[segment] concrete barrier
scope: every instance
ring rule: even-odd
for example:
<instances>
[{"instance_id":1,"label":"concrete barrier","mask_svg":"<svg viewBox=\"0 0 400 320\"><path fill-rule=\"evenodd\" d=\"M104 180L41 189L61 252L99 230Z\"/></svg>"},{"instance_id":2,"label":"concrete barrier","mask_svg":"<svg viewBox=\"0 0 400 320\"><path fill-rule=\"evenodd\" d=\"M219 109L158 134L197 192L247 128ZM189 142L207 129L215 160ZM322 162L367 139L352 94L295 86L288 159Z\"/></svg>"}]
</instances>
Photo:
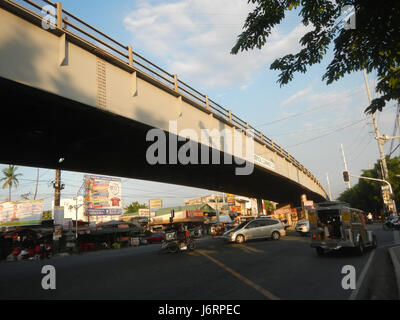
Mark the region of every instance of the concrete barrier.
<instances>
[{"instance_id":1,"label":"concrete barrier","mask_svg":"<svg viewBox=\"0 0 400 320\"><path fill-rule=\"evenodd\" d=\"M400 301L400 246L396 246L388 249L389 250L389 254L392 260L395 275L397 284L398 294L398 298Z\"/></svg>"}]
</instances>

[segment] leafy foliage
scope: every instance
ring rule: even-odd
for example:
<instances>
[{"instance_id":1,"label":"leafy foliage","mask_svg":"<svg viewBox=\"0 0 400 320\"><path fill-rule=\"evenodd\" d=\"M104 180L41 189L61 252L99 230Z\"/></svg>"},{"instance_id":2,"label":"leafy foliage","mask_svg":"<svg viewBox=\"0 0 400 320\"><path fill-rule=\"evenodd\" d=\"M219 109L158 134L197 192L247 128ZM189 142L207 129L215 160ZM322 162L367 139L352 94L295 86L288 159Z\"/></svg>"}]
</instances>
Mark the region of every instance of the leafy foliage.
<instances>
[{"instance_id":1,"label":"leafy foliage","mask_svg":"<svg viewBox=\"0 0 400 320\"><path fill-rule=\"evenodd\" d=\"M349 203L353 207L361 209L361 210L379 213L383 207L383 202L381 194L381 187L383 183L363 179L359 179L358 183L350 189L346 190L339 196L338 200ZM389 172L389 182L392 186L395 197L396 204L400 204L400 177L395 176L400 174L400 157L396 157L391 159L387 157L386 159ZM380 172L380 165L379 162L375 164L373 169L369 170L363 170L362 176L381 179Z\"/></svg>"},{"instance_id":2,"label":"leafy foliage","mask_svg":"<svg viewBox=\"0 0 400 320\"><path fill-rule=\"evenodd\" d=\"M269 212L275 210L275 206L274 205L271 201L265 200L264 199L264 203L266 211Z\"/></svg>"},{"instance_id":3,"label":"leafy foliage","mask_svg":"<svg viewBox=\"0 0 400 320\"><path fill-rule=\"evenodd\" d=\"M141 204L137 201L136 201L134 202L133 202L128 206L123 209L127 210L125 212L125 214L129 214L136 213L140 210L138 209L145 209L149 207L145 204Z\"/></svg>"},{"instance_id":4,"label":"leafy foliage","mask_svg":"<svg viewBox=\"0 0 400 320\"><path fill-rule=\"evenodd\" d=\"M382 2L373 0L249 0L247 1L256 5L254 11L249 14L243 27L244 31L238 36L237 42L230 52L235 55L240 51L256 48L260 49L267 44L267 39L271 34L273 28L284 20L288 11L301 7L299 13L305 26L311 25L313 29L302 37L299 42L303 46L299 53L287 55L274 61L269 68L273 70L281 70L278 80L281 86L290 82L296 72L306 73L308 66L320 63L327 52L330 45L334 43L334 56L322 78L329 84L340 79L346 74L364 69L368 72L376 71L378 78L376 92L380 94L366 109L366 113L374 113L378 110L381 111L387 101L400 98L400 0L386 0ZM340 23L343 10L347 5L354 6L356 21L356 29L344 29Z\"/></svg>"},{"instance_id":5,"label":"leafy foliage","mask_svg":"<svg viewBox=\"0 0 400 320\"><path fill-rule=\"evenodd\" d=\"M18 187L19 183L18 179L17 178L23 174L17 173L16 172L18 168L18 167L13 165L9 165L9 167L2 170L3 176L4 177L0 179L0 182L4 182L3 186L1 187L4 189L9 188L9 197L8 201L11 201L11 191L12 187Z\"/></svg>"}]
</instances>

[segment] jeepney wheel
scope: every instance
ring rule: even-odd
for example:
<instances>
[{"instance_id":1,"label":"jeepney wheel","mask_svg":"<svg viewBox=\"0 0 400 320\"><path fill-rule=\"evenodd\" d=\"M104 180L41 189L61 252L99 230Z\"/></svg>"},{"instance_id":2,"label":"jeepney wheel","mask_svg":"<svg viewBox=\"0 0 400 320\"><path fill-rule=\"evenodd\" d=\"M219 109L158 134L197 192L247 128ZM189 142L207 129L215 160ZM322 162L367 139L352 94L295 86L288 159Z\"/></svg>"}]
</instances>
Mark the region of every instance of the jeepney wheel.
<instances>
[{"instance_id":1,"label":"jeepney wheel","mask_svg":"<svg viewBox=\"0 0 400 320\"><path fill-rule=\"evenodd\" d=\"M238 235L235 240L236 243L240 244L245 242L245 239L243 235Z\"/></svg>"},{"instance_id":2,"label":"jeepney wheel","mask_svg":"<svg viewBox=\"0 0 400 320\"><path fill-rule=\"evenodd\" d=\"M318 256L323 256L324 254L325 249L324 251L324 249L320 247L316 247L316 252Z\"/></svg>"}]
</instances>

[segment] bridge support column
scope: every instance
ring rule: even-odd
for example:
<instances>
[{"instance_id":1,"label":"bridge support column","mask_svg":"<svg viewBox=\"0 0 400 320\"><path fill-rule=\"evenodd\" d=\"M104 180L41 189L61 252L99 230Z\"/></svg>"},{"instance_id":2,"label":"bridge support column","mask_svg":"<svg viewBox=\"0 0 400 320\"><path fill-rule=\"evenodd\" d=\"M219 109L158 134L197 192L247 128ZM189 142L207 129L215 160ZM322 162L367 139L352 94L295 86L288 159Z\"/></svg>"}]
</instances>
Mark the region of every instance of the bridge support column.
<instances>
[{"instance_id":1,"label":"bridge support column","mask_svg":"<svg viewBox=\"0 0 400 320\"><path fill-rule=\"evenodd\" d=\"M259 215L263 214L263 199L257 198L251 198L251 203L252 215L254 215L261 216Z\"/></svg>"},{"instance_id":2,"label":"bridge support column","mask_svg":"<svg viewBox=\"0 0 400 320\"><path fill-rule=\"evenodd\" d=\"M259 216L263 214L263 199L257 198L257 206L258 210L257 215Z\"/></svg>"},{"instance_id":3,"label":"bridge support column","mask_svg":"<svg viewBox=\"0 0 400 320\"><path fill-rule=\"evenodd\" d=\"M65 33L61 35L59 41L59 66L67 66L68 64L68 45L66 37L66 35Z\"/></svg>"}]
</instances>

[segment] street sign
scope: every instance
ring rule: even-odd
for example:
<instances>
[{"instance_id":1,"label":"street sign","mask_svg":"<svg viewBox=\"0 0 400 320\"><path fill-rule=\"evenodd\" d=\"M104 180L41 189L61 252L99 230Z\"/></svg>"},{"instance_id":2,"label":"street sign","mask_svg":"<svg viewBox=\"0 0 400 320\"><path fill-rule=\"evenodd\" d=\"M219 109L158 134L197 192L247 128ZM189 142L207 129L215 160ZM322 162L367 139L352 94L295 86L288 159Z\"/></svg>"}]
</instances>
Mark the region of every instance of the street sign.
<instances>
[{"instance_id":1,"label":"street sign","mask_svg":"<svg viewBox=\"0 0 400 320\"><path fill-rule=\"evenodd\" d=\"M162 200L160 199L156 199L158 200L150 200L149 203L149 207L152 209L157 209L162 208Z\"/></svg>"},{"instance_id":2,"label":"street sign","mask_svg":"<svg viewBox=\"0 0 400 320\"><path fill-rule=\"evenodd\" d=\"M149 217L150 215L150 210L148 209L139 209L138 212L140 217Z\"/></svg>"}]
</instances>

